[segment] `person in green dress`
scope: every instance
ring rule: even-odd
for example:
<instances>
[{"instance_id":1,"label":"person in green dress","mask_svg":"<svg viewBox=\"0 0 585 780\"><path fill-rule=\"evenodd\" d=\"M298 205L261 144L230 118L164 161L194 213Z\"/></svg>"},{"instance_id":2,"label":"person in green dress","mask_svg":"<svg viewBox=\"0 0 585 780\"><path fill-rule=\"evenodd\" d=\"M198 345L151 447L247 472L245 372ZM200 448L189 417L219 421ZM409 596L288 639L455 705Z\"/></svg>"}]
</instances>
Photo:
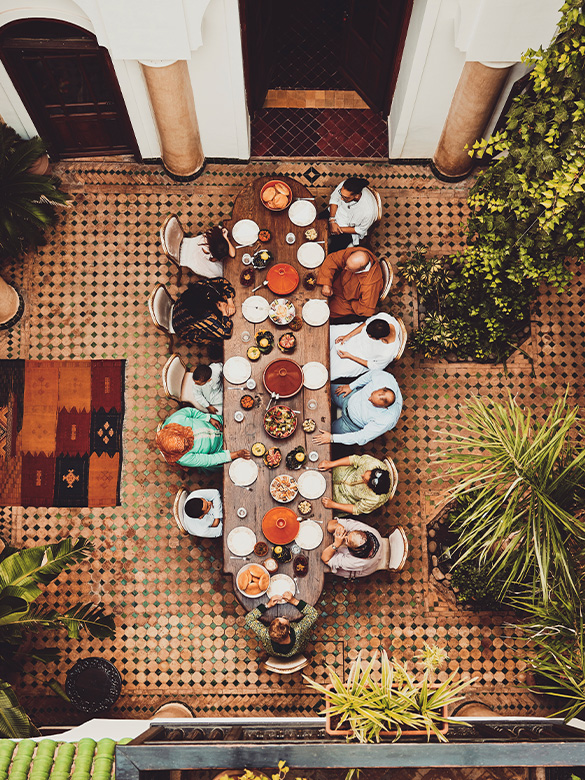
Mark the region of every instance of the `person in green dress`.
<instances>
[{"instance_id":1,"label":"person in green dress","mask_svg":"<svg viewBox=\"0 0 585 780\"><path fill-rule=\"evenodd\" d=\"M317 467L321 471L327 471L332 470L332 498L326 497L321 498L323 505L328 508L354 515L371 513L389 500L394 487L392 477L386 465L375 457L367 455L353 455L333 461L322 460Z\"/></svg>"},{"instance_id":2,"label":"person in green dress","mask_svg":"<svg viewBox=\"0 0 585 780\"><path fill-rule=\"evenodd\" d=\"M248 460L251 456L247 448L231 452L223 448L223 421L221 415L205 413L191 407L185 407L170 415L156 435L156 443L166 463L174 463L187 468L196 468L206 471L220 468L223 464L240 457Z\"/></svg>"},{"instance_id":3,"label":"person in green dress","mask_svg":"<svg viewBox=\"0 0 585 780\"><path fill-rule=\"evenodd\" d=\"M318 618L318 614L315 608L287 591L281 597L280 595L271 597L267 604L261 604L246 615L245 627L254 632L269 655L288 658L292 657L301 651L307 643L312 629ZM268 627L260 619L268 609L284 601L297 607L302 617L298 622L292 623L287 618L279 617L273 619Z\"/></svg>"}]
</instances>

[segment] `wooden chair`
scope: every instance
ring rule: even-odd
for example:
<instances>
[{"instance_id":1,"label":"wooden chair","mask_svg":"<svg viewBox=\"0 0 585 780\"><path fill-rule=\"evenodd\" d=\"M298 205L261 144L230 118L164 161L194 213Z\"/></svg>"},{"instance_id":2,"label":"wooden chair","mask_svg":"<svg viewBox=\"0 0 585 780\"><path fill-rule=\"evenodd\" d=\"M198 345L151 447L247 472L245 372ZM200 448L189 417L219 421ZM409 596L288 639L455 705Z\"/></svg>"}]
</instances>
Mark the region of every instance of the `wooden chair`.
<instances>
[{"instance_id":1,"label":"wooden chair","mask_svg":"<svg viewBox=\"0 0 585 780\"><path fill-rule=\"evenodd\" d=\"M158 329L167 334L168 338L168 348L172 353L174 338L174 331L172 325L172 310L175 302L163 284L158 283L148 298L148 307L150 315L154 324Z\"/></svg>"},{"instance_id":2,"label":"wooden chair","mask_svg":"<svg viewBox=\"0 0 585 780\"><path fill-rule=\"evenodd\" d=\"M291 675L299 671L308 665L309 661L303 654L299 654L290 658L268 657L263 664L264 669L270 672L275 672L284 675Z\"/></svg>"},{"instance_id":3,"label":"wooden chair","mask_svg":"<svg viewBox=\"0 0 585 780\"><path fill-rule=\"evenodd\" d=\"M393 270L391 264L384 258L380 258L380 266L383 274L384 284L381 292L379 298L379 303L385 299L388 295L392 285L393 281Z\"/></svg>"},{"instance_id":4,"label":"wooden chair","mask_svg":"<svg viewBox=\"0 0 585 780\"><path fill-rule=\"evenodd\" d=\"M397 469L393 461L389 458L385 458L383 462L386 466L390 474L391 487L390 492L389 498L393 498L395 494L398 484L398 474Z\"/></svg>"},{"instance_id":5,"label":"wooden chair","mask_svg":"<svg viewBox=\"0 0 585 780\"><path fill-rule=\"evenodd\" d=\"M182 517L183 509L187 500L188 492L185 488L180 488L177 492L173 504L173 516L181 534L185 535L189 535L189 534L182 521Z\"/></svg>"},{"instance_id":6,"label":"wooden chair","mask_svg":"<svg viewBox=\"0 0 585 780\"><path fill-rule=\"evenodd\" d=\"M381 557L380 562L376 570L401 571L405 565L408 553L408 541L404 530L401 526L397 526L387 539L383 537L382 542L383 555Z\"/></svg>"},{"instance_id":7,"label":"wooden chair","mask_svg":"<svg viewBox=\"0 0 585 780\"><path fill-rule=\"evenodd\" d=\"M397 317L396 319L399 325L401 334L401 342L399 350L395 357L393 362L401 358L404 352L406 345L408 336L405 325L401 317Z\"/></svg>"},{"instance_id":8,"label":"wooden chair","mask_svg":"<svg viewBox=\"0 0 585 780\"><path fill-rule=\"evenodd\" d=\"M184 379L187 373L187 369L180 355L173 353L164 366L162 370L162 379L163 387L166 397L174 400L180 402L182 401L181 394Z\"/></svg>"},{"instance_id":9,"label":"wooden chair","mask_svg":"<svg viewBox=\"0 0 585 780\"><path fill-rule=\"evenodd\" d=\"M177 285L179 285L181 280L182 270L180 263L180 252L185 233L181 224L178 218L175 214L169 214L160 229L160 238L163 252L177 267Z\"/></svg>"}]
</instances>

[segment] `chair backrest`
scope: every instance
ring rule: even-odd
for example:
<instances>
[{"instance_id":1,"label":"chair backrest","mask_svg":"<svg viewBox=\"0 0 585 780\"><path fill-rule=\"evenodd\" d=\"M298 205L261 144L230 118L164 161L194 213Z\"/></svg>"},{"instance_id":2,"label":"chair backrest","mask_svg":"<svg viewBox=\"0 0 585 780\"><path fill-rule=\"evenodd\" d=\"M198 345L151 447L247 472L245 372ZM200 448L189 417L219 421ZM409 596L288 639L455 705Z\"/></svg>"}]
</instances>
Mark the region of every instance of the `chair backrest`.
<instances>
[{"instance_id":1,"label":"chair backrest","mask_svg":"<svg viewBox=\"0 0 585 780\"><path fill-rule=\"evenodd\" d=\"M380 258L380 266L382 271L383 277L384 282L382 290L379 297L379 302L385 299L388 295L392 285L393 279L393 271L392 267L385 258Z\"/></svg>"},{"instance_id":2,"label":"chair backrest","mask_svg":"<svg viewBox=\"0 0 585 780\"><path fill-rule=\"evenodd\" d=\"M406 534L402 526L397 526L388 538L389 546L389 556L388 569L394 571L401 571L405 565L409 548Z\"/></svg>"},{"instance_id":3,"label":"chair backrest","mask_svg":"<svg viewBox=\"0 0 585 780\"><path fill-rule=\"evenodd\" d=\"M148 302L149 312L153 322L158 329L166 333L172 333L172 309L175 302L164 285L159 283L156 286L149 297Z\"/></svg>"},{"instance_id":4,"label":"chair backrest","mask_svg":"<svg viewBox=\"0 0 585 780\"><path fill-rule=\"evenodd\" d=\"M188 495L188 491L181 487L176 494L173 504L173 515L176 523L183 535L188 535L188 532L184 526L182 521L183 511Z\"/></svg>"},{"instance_id":5,"label":"chair backrest","mask_svg":"<svg viewBox=\"0 0 585 780\"><path fill-rule=\"evenodd\" d=\"M162 370L162 378L163 388L166 396L180 402L181 396L182 383L187 371L186 367L180 355L175 353L169 357Z\"/></svg>"},{"instance_id":6,"label":"chair backrest","mask_svg":"<svg viewBox=\"0 0 585 780\"><path fill-rule=\"evenodd\" d=\"M405 325L401 317L396 317L396 319L400 328L401 336L401 341L399 350L396 356L395 355L394 361L398 360L403 355L406 345L408 336Z\"/></svg>"},{"instance_id":7,"label":"chair backrest","mask_svg":"<svg viewBox=\"0 0 585 780\"><path fill-rule=\"evenodd\" d=\"M177 265L180 263L180 250L184 235L184 231L177 216L173 214L168 215L160 229L160 238L163 251L168 259L169 259Z\"/></svg>"},{"instance_id":8,"label":"chair backrest","mask_svg":"<svg viewBox=\"0 0 585 780\"><path fill-rule=\"evenodd\" d=\"M390 474L391 489L390 490L390 498L394 497L398 484L398 472L396 467L393 461L389 458L385 458L383 462L386 466Z\"/></svg>"},{"instance_id":9,"label":"chair backrest","mask_svg":"<svg viewBox=\"0 0 585 780\"><path fill-rule=\"evenodd\" d=\"M382 217L382 203L381 198L377 190L372 186L368 185L367 189L371 192L375 199L377 204L377 215L376 220L374 224L378 223Z\"/></svg>"},{"instance_id":10,"label":"chair backrest","mask_svg":"<svg viewBox=\"0 0 585 780\"><path fill-rule=\"evenodd\" d=\"M267 671L274 672L285 675L293 674L299 671L308 665L308 659L302 654L298 654L290 658L283 658L271 656L267 658L263 665Z\"/></svg>"}]
</instances>

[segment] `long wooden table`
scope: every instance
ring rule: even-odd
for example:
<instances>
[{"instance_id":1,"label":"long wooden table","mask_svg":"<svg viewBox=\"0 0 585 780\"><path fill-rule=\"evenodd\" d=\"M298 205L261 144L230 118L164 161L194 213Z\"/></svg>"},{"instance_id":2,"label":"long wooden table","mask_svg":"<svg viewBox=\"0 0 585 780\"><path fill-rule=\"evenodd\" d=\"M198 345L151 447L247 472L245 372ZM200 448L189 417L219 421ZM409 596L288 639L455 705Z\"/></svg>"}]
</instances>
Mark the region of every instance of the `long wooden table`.
<instances>
[{"instance_id":1,"label":"long wooden table","mask_svg":"<svg viewBox=\"0 0 585 780\"><path fill-rule=\"evenodd\" d=\"M229 531L243 524L254 530L258 541L267 541L271 553L272 546L262 533L262 521L266 512L280 505L270 496L269 485L274 476L287 473L299 477L303 470L288 471L285 464L286 453L301 444L307 452L318 451L319 460L330 459L330 445L314 445L313 435L302 430L302 419L314 418L318 429L331 430L329 381L319 390L302 389L294 397L280 402L300 411L296 432L286 440L276 440L268 436L263 427L263 418L270 396L261 379L268 363L283 356L277 345L278 337L291 328L274 325L269 319L256 325L247 321L242 314L242 302L251 295L261 295L270 302L278 297L265 286L253 294L252 289L265 280L267 270L256 270L254 284L244 288L239 281L244 267L241 256L253 248L240 248L234 258L224 263L224 275L235 288L236 311L232 338L224 342L224 360L236 355L245 356L257 330L271 330L276 344L271 353L252 364L252 378L257 382L255 391L234 390L224 378L224 439L226 449L232 451L261 441L266 447L279 446L283 455L281 466L275 469L268 469L260 458L254 458L259 467L259 475L251 490L236 486L230 479L227 465L224 470L224 571L234 576L234 591L247 611L269 600L265 595L255 599L242 596L235 584L236 573L249 562L232 558L226 542ZM306 300L320 297L320 287L308 292L303 286L303 279L309 271L297 262L297 250L306 239L303 233L312 226L318 231L318 240L327 240L327 225L322 219L304 227L295 226L288 218L288 211L273 212L265 208L260 201L260 190L265 183L274 177L258 178L240 192L234 204L231 225L241 219L252 219L263 229L271 230L272 240L262 246L274 254L273 264L287 262L299 272L300 280L298 288L287 297L292 301L299 316ZM298 578L297 597L311 604L316 604L322 590L326 566L321 560L322 549L330 542L325 528L332 512L324 508L320 498L312 501L312 519L323 522L324 538L320 546L312 551L301 551L310 560L307 576ZM309 361L318 361L329 367L329 323L314 328L303 322L303 328L296 333L297 347L290 357L302 366ZM261 398L260 406L244 413L244 420L240 424L234 420L235 411L241 410L240 399L245 391ZM272 608L266 616L270 619L279 616L298 618L298 610L290 604L281 604ZM290 184L294 198L311 198L311 194L302 184L288 177L276 177ZM280 565L279 572L293 577L292 562ZM296 234L296 241L291 246L284 238L288 232ZM301 498L300 493L292 503L284 505L296 511ZM324 472L327 482L326 495L331 495L331 474ZM241 506L247 510L246 518L241 520L235 512ZM317 409L309 410L306 403L312 399L317 402ZM242 341L242 332L250 332L252 339L247 342ZM252 552L249 563L260 562L260 558ZM316 468L318 464L307 461L306 466Z\"/></svg>"}]
</instances>

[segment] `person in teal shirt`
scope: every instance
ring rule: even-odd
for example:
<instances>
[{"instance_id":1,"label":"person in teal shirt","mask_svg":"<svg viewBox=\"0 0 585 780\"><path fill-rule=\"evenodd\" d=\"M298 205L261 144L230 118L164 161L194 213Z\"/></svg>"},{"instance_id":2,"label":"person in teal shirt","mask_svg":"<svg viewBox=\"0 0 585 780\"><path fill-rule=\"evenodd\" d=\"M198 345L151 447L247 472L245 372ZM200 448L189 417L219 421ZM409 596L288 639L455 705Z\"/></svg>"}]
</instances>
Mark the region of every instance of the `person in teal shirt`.
<instances>
[{"instance_id":1,"label":"person in teal shirt","mask_svg":"<svg viewBox=\"0 0 585 780\"><path fill-rule=\"evenodd\" d=\"M185 407L170 415L156 434L156 443L166 462L175 463L186 468L196 468L207 471L220 468L223 464L239 457L247 459L251 457L249 451L244 449L231 452L223 448L223 421L221 415L204 413L192 407Z\"/></svg>"}]
</instances>

